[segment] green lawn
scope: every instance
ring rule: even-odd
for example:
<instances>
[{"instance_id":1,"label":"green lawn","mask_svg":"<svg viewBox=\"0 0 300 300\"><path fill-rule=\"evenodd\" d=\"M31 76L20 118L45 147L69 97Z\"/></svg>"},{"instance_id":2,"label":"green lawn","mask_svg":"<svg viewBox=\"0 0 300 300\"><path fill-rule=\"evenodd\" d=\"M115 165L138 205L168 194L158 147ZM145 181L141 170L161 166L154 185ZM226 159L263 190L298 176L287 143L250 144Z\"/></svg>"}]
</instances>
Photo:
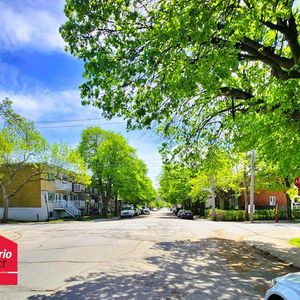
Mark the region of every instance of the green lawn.
<instances>
[{"instance_id":1,"label":"green lawn","mask_svg":"<svg viewBox=\"0 0 300 300\"><path fill-rule=\"evenodd\" d=\"M92 216L84 216L76 218L66 217L68 218L63 218L51 220L50 219L49 223L57 223L73 221L79 221L83 222L88 221L92 221L97 219L109 219L115 216L111 215L107 215L109 216L106 218L100 215L94 215Z\"/></svg>"},{"instance_id":2,"label":"green lawn","mask_svg":"<svg viewBox=\"0 0 300 300\"><path fill-rule=\"evenodd\" d=\"M300 247L300 238L292 238L294 239L290 239L289 242L291 245L298 247Z\"/></svg>"}]
</instances>

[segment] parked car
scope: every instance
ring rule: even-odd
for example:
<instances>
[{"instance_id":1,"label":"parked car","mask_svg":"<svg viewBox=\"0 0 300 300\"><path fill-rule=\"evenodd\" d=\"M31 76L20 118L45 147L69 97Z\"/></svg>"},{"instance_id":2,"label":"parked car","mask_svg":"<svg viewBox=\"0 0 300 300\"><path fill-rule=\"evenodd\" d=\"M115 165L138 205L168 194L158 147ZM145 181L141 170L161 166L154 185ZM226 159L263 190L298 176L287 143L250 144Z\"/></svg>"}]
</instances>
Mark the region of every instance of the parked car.
<instances>
[{"instance_id":1,"label":"parked car","mask_svg":"<svg viewBox=\"0 0 300 300\"><path fill-rule=\"evenodd\" d=\"M297 273L290 273L284 276L278 277L272 280L269 287L265 295L264 300L291 300L300 299L300 272L295 272Z\"/></svg>"},{"instance_id":2,"label":"parked car","mask_svg":"<svg viewBox=\"0 0 300 300\"><path fill-rule=\"evenodd\" d=\"M178 217L182 217L181 216L184 212L185 210L184 209L180 209L177 214Z\"/></svg>"},{"instance_id":3,"label":"parked car","mask_svg":"<svg viewBox=\"0 0 300 300\"><path fill-rule=\"evenodd\" d=\"M135 213L133 208L129 206L127 207L123 207L121 210L121 215L120 213L121 218L124 217L129 217L133 218Z\"/></svg>"},{"instance_id":4,"label":"parked car","mask_svg":"<svg viewBox=\"0 0 300 300\"><path fill-rule=\"evenodd\" d=\"M139 208L135 208L134 211L134 216L139 216L141 214L141 210Z\"/></svg>"},{"instance_id":5,"label":"parked car","mask_svg":"<svg viewBox=\"0 0 300 300\"><path fill-rule=\"evenodd\" d=\"M175 215L178 215L178 212L183 209L180 207L175 207L177 206L173 207L173 209L172 210Z\"/></svg>"},{"instance_id":6,"label":"parked car","mask_svg":"<svg viewBox=\"0 0 300 300\"><path fill-rule=\"evenodd\" d=\"M193 219L193 214L191 210L185 210L181 213L180 217L183 219Z\"/></svg>"},{"instance_id":7,"label":"parked car","mask_svg":"<svg viewBox=\"0 0 300 300\"><path fill-rule=\"evenodd\" d=\"M150 214L150 209L146 207L143 209L143 213L146 214Z\"/></svg>"}]
</instances>

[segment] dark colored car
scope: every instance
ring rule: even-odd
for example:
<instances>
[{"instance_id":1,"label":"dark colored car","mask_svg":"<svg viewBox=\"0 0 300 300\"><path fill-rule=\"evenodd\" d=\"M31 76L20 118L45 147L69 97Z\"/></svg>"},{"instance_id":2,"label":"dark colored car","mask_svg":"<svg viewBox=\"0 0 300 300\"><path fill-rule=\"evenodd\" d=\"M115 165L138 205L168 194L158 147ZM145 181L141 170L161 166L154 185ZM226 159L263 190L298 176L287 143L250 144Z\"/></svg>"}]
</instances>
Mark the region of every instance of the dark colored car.
<instances>
[{"instance_id":1,"label":"dark colored car","mask_svg":"<svg viewBox=\"0 0 300 300\"><path fill-rule=\"evenodd\" d=\"M177 214L177 216L181 218L183 213L184 213L185 210L184 209L180 209Z\"/></svg>"},{"instance_id":2,"label":"dark colored car","mask_svg":"<svg viewBox=\"0 0 300 300\"><path fill-rule=\"evenodd\" d=\"M188 210L184 210L180 215L181 218L184 219L193 219L193 215L192 211Z\"/></svg>"}]
</instances>

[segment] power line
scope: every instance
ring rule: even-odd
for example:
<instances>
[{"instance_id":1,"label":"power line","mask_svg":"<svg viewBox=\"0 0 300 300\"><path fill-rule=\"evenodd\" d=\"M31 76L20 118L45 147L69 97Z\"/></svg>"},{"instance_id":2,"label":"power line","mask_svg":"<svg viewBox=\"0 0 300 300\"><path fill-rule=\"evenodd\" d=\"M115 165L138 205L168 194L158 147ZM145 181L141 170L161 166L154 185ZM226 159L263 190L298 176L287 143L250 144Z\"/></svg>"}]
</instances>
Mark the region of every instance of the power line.
<instances>
[{"instance_id":1,"label":"power line","mask_svg":"<svg viewBox=\"0 0 300 300\"><path fill-rule=\"evenodd\" d=\"M42 129L60 128L68 128L77 127L94 126L98 125L105 126L110 125L123 124L127 122L123 121L116 121L114 122L106 123L88 124L80 124L66 125L48 126L38 126L35 128ZM52 122L55 123L57 122ZM59 123L58 121L57 123Z\"/></svg>"},{"instance_id":2,"label":"power line","mask_svg":"<svg viewBox=\"0 0 300 300\"><path fill-rule=\"evenodd\" d=\"M40 121L35 122L36 124L40 124L41 122L41 124L56 123L72 122L89 121L93 121L102 120L98 118L82 118L84 119L80 119L62 120L56 121L56 120Z\"/></svg>"},{"instance_id":3,"label":"power line","mask_svg":"<svg viewBox=\"0 0 300 300\"><path fill-rule=\"evenodd\" d=\"M83 119L79 119L63 120L54 120L42 121L38 121L34 123L39 124L57 123L64 123L75 122L92 121L102 121L106 119L96 118L85 118ZM114 122L119 122L126 123L126 121L116 121Z\"/></svg>"},{"instance_id":4,"label":"power line","mask_svg":"<svg viewBox=\"0 0 300 300\"><path fill-rule=\"evenodd\" d=\"M36 124L42 124L61 123L68 123L75 122L94 121L103 121L103 119L95 118L83 118L81 119L73 119L67 120L69 119L61 120L53 120L41 121L33 122ZM115 121L109 122L109 120L107 120L107 123L97 123L97 125L102 125L117 124L121 124L128 123L125 121ZM63 126L44 127L38 126L38 128L57 128L66 126L67 127L72 126L76 127L80 125L61 125ZM90 124L83 124L79 126L83 126L88 125ZM5 122L0 122L0 124L4 123Z\"/></svg>"}]
</instances>

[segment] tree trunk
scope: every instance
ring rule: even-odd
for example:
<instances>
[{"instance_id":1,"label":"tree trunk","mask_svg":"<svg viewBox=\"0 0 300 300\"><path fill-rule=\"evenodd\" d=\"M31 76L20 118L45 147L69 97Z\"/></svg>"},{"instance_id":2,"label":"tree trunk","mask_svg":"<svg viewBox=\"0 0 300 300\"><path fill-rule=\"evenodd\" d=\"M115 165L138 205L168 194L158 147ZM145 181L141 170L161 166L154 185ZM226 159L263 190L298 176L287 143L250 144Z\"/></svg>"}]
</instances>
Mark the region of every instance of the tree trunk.
<instances>
[{"instance_id":1,"label":"tree trunk","mask_svg":"<svg viewBox=\"0 0 300 300\"><path fill-rule=\"evenodd\" d=\"M107 217L108 213L108 193L106 189L107 188L104 188L102 194L102 198L103 206L102 213L104 217Z\"/></svg>"},{"instance_id":2,"label":"tree trunk","mask_svg":"<svg viewBox=\"0 0 300 300\"><path fill-rule=\"evenodd\" d=\"M104 217L107 217L108 215L108 200L107 196L104 196L103 199L103 210L102 212Z\"/></svg>"},{"instance_id":3,"label":"tree trunk","mask_svg":"<svg viewBox=\"0 0 300 300\"><path fill-rule=\"evenodd\" d=\"M106 188L106 196L103 198L105 199L103 205L104 203L103 208L103 213L104 217L107 217L108 213L108 207L110 198L111 200L112 192L112 178L109 176Z\"/></svg>"},{"instance_id":4,"label":"tree trunk","mask_svg":"<svg viewBox=\"0 0 300 300\"><path fill-rule=\"evenodd\" d=\"M2 185L1 187L2 189L3 203L4 211L3 209L2 221L0 222L4 223L7 223L8 222L8 218L9 202L9 198L6 192L6 189L4 185Z\"/></svg>"},{"instance_id":5,"label":"tree trunk","mask_svg":"<svg viewBox=\"0 0 300 300\"><path fill-rule=\"evenodd\" d=\"M287 207L287 219L290 220L292 219L291 205L291 201L290 197L286 191ZM291 185L289 179L289 177L285 177L285 184L288 189L290 189Z\"/></svg>"},{"instance_id":6,"label":"tree trunk","mask_svg":"<svg viewBox=\"0 0 300 300\"><path fill-rule=\"evenodd\" d=\"M289 193L286 193L287 205L287 216L288 220L291 220L292 218L291 203L291 199L289 195L287 194Z\"/></svg>"},{"instance_id":7,"label":"tree trunk","mask_svg":"<svg viewBox=\"0 0 300 300\"><path fill-rule=\"evenodd\" d=\"M106 193L102 179L99 179L99 189L101 197L103 207L102 208L102 215L105 217L107 217L108 208L107 193Z\"/></svg>"},{"instance_id":8,"label":"tree trunk","mask_svg":"<svg viewBox=\"0 0 300 300\"><path fill-rule=\"evenodd\" d=\"M115 200L114 205L114 215L117 216L119 215L119 206L118 199L118 195L116 194L114 198L114 202Z\"/></svg>"}]
</instances>

